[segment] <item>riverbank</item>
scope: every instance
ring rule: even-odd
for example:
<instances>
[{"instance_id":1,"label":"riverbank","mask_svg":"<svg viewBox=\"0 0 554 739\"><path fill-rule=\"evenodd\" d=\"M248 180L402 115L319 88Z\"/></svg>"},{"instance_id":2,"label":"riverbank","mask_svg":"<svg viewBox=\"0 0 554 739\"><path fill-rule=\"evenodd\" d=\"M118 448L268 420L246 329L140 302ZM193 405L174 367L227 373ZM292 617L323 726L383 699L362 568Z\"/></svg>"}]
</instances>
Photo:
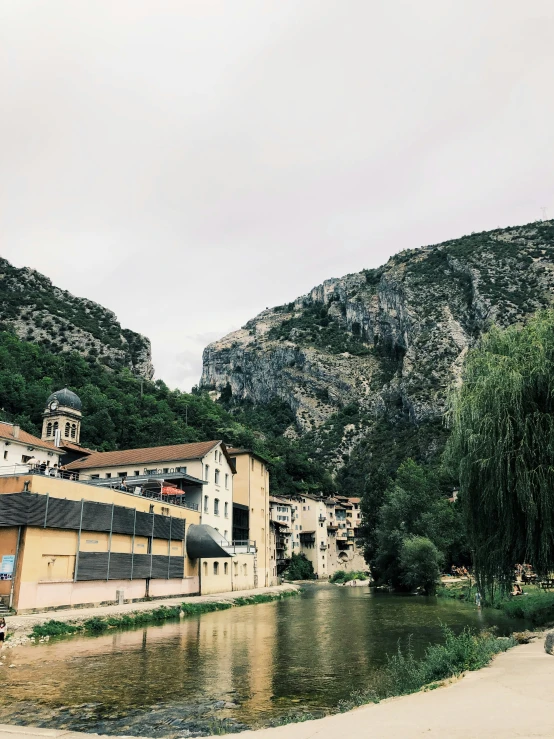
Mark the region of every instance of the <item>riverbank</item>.
<instances>
[{"instance_id":1,"label":"riverbank","mask_svg":"<svg viewBox=\"0 0 554 739\"><path fill-rule=\"evenodd\" d=\"M104 630L103 624L109 627L140 625L142 623L161 622L169 618L179 617L180 612L193 614L222 608L265 602L300 592L300 587L294 584L285 584L277 586L240 591L220 593L201 596L175 597L166 599L88 608L68 609L13 616L7 616L6 621L10 638L6 646L17 646L27 641L26 637L34 634L39 637L50 635L47 626L54 621L62 626L51 631L61 634L84 629L85 624L92 624L91 632ZM149 613L158 617L148 618ZM69 627L64 630L63 625Z\"/></svg>"}]
</instances>

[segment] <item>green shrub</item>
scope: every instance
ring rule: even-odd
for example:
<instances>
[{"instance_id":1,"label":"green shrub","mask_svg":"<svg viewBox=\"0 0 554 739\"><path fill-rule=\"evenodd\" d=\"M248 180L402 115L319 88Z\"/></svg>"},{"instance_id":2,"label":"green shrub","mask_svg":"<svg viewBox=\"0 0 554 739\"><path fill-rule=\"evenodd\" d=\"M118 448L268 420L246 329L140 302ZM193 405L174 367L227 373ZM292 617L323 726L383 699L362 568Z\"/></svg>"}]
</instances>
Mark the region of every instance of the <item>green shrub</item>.
<instances>
[{"instance_id":1,"label":"green shrub","mask_svg":"<svg viewBox=\"0 0 554 739\"><path fill-rule=\"evenodd\" d=\"M315 578L314 568L311 562L306 557L304 553L297 554L293 552L289 565L284 573L285 578L289 580L310 580Z\"/></svg>"},{"instance_id":2,"label":"green shrub","mask_svg":"<svg viewBox=\"0 0 554 739\"><path fill-rule=\"evenodd\" d=\"M347 572L343 570L338 570L331 576L330 581L332 583L343 583L348 582L354 580L361 580L363 581L368 580L368 576L365 572L359 571Z\"/></svg>"},{"instance_id":3,"label":"green shrub","mask_svg":"<svg viewBox=\"0 0 554 739\"><path fill-rule=\"evenodd\" d=\"M410 589L420 588L427 594L433 594L440 576L440 568L443 558L436 546L429 538L421 536L414 536L404 539L400 551L399 563L401 580Z\"/></svg>"},{"instance_id":4,"label":"green shrub","mask_svg":"<svg viewBox=\"0 0 554 739\"><path fill-rule=\"evenodd\" d=\"M80 628L69 623L53 620L49 620L43 624L33 626L32 633L31 635L36 637L55 636L74 633Z\"/></svg>"}]
</instances>

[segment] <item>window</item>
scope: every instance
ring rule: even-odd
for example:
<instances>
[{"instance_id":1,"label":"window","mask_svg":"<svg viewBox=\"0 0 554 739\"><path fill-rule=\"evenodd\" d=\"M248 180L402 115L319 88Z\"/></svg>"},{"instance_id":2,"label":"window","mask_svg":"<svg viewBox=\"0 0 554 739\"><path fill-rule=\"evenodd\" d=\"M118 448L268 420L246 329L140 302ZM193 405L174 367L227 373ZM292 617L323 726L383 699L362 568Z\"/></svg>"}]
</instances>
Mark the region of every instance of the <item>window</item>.
<instances>
[{"instance_id":1,"label":"window","mask_svg":"<svg viewBox=\"0 0 554 739\"><path fill-rule=\"evenodd\" d=\"M224 533L224 537L227 541L228 539L228 530L225 530Z\"/></svg>"},{"instance_id":2,"label":"window","mask_svg":"<svg viewBox=\"0 0 554 739\"><path fill-rule=\"evenodd\" d=\"M161 510L161 514L167 516L171 515L170 514L170 509L167 507L163 507L162 505Z\"/></svg>"},{"instance_id":3,"label":"window","mask_svg":"<svg viewBox=\"0 0 554 739\"><path fill-rule=\"evenodd\" d=\"M215 471L214 480L216 485L219 485L219 481L220 473L219 469L216 469Z\"/></svg>"},{"instance_id":4,"label":"window","mask_svg":"<svg viewBox=\"0 0 554 739\"><path fill-rule=\"evenodd\" d=\"M253 472L254 469L254 460L252 457L251 462L251 468Z\"/></svg>"},{"instance_id":5,"label":"window","mask_svg":"<svg viewBox=\"0 0 554 739\"><path fill-rule=\"evenodd\" d=\"M215 498L214 501L214 513L215 515L219 515L219 499Z\"/></svg>"},{"instance_id":6,"label":"window","mask_svg":"<svg viewBox=\"0 0 554 739\"><path fill-rule=\"evenodd\" d=\"M247 574L247 566L246 562L243 566L243 575L246 576Z\"/></svg>"},{"instance_id":7,"label":"window","mask_svg":"<svg viewBox=\"0 0 554 739\"><path fill-rule=\"evenodd\" d=\"M127 477L128 475L127 471L121 471L117 473L117 476L123 478Z\"/></svg>"},{"instance_id":8,"label":"window","mask_svg":"<svg viewBox=\"0 0 554 739\"><path fill-rule=\"evenodd\" d=\"M21 461L23 462L21 463L27 463L31 458L32 460L32 456L22 455Z\"/></svg>"},{"instance_id":9,"label":"window","mask_svg":"<svg viewBox=\"0 0 554 739\"><path fill-rule=\"evenodd\" d=\"M7 460L8 458L8 451L4 451L4 460Z\"/></svg>"},{"instance_id":10,"label":"window","mask_svg":"<svg viewBox=\"0 0 554 739\"><path fill-rule=\"evenodd\" d=\"M208 574L208 563L206 562L203 563L203 567L204 573L203 573L206 577Z\"/></svg>"},{"instance_id":11,"label":"window","mask_svg":"<svg viewBox=\"0 0 554 739\"><path fill-rule=\"evenodd\" d=\"M69 438L70 434L70 424L68 421L65 425L65 437L68 438Z\"/></svg>"},{"instance_id":12,"label":"window","mask_svg":"<svg viewBox=\"0 0 554 739\"><path fill-rule=\"evenodd\" d=\"M139 470L135 470L134 472L134 476L138 476L140 475L140 471Z\"/></svg>"},{"instance_id":13,"label":"window","mask_svg":"<svg viewBox=\"0 0 554 739\"><path fill-rule=\"evenodd\" d=\"M55 436L59 428L59 425L57 421L55 421L53 425L53 433Z\"/></svg>"},{"instance_id":14,"label":"window","mask_svg":"<svg viewBox=\"0 0 554 739\"><path fill-rule=\"evenodd\" d=\"M111 473L106 473L106 476L105 474L106 479L110 479L111 477Z\"/></svg>"},{"instance_id":15,"label":"window","mask_svg":"<svg viewBox=\"0 0 554 739\"><path fill-rule=\"evenodd\" d=\"M98 474L94 474L89 477L92 479L99 479L100 477L100 475Z\"/></svg>"},{"instance_id":16,"label":"window","mask_svg":"<svg viewBox=\"0 0 554 739\"><path fill-rule=\"evenodd\" d=\"M204 512L206 512L207 513L209 509L208 507L209 503L209 499L207 495L205 495L204 498Z\"/></svg>"},{"instance_id":17,"label":"window","mask_svg":"<svg viewBox=\"0 0 554 739\"><path fill-rule=\"evenodd\" d=\"M213 573L214 575L218 575L219 573L219 562L214 562L213 565Z\"/></svg>"},{"instance_id":18,"label":"window","mask_svg":"<svg viewBox=\"0 0 554 739\"><path fill-rule=\"evenodd\" d=\"M71 429L71 438L74 439L76 438L76 424L72 424Z\"/></svg>"},{"instance_id":19,"label":"window","mask_svg":"<svg viewBox=\"0 0 554 739\"><path fill-rule=\"evenodd\" d=\"M224 574L227 575L228 573L228 564L226 561L224 564Z\"/></svg>"},{"instance_id":20,"label":"window","mask_svg":"<svg viewBox=\"0 0 554 739\"><path fill-rule=\"evenodd\" d=\"M204 476L205 481L208 481L209 479L209 465L206 465L205 468L205 478Z\"/></svg>"},{"instance_id":21,"label":"window","mask_svg":"<svg viewBox=\"0 0 554 739\"><path fill-rule=\"evenodd\" d=\"M170 468L163 468L163 473L168 473L169 469Z\"/></svg>"},{"instance_id":22,"label":"window","mask_svg":"<svg viewBox=\"0 0 554 739\"><path fill-rule=\"evenodd\" d=\"M238 575L238 562L235 561L234 564L234 572L235 576Z\"/></svg>"},{"instance_id":23,"label":"window","mask_svg":"<svg viewBox=\"0 0 554 739\"><path fill-rule=\"evenodd\" d=\"M228 517L228 502L225 502L224 505L224 515L227 519Z\"/></svg>"},{"instance_id":24,"label":"window","mask_svg":"<svg viewBox=\"0 0 554 739\"><path fill-rule=\"evenodd\" d=\"M225 488L228 489L228 481L229 475L227 474L225 474Z\"/></svg>"},{"instance_id":25,"label":"window","mask_svg":"<svg viewBox=\"0 0 554 739\"><path fill-rule=\"evenodd\" d=\"M52 424L50 421L47 425L47 432L46 432L48 437L52 435Z\"/></svg>"}]
</instances>

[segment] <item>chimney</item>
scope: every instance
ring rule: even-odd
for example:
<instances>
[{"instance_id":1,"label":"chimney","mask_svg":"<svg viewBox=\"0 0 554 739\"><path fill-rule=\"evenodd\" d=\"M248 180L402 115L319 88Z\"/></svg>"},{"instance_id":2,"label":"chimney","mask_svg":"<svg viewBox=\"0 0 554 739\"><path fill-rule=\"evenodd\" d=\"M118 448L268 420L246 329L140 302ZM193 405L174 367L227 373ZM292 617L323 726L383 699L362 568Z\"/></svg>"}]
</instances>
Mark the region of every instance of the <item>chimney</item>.
<instances>
[{"instance_id":1,"label":"chimney","mask_svg":"<svg viewBox=\"0 0 554 739\"><path fill-rule=\"evenodd\" d=\"M13 438L15 439L19 439L20 433L20 426L18 425L14 425L13 428Z\"/></svg>"}]
</instances>

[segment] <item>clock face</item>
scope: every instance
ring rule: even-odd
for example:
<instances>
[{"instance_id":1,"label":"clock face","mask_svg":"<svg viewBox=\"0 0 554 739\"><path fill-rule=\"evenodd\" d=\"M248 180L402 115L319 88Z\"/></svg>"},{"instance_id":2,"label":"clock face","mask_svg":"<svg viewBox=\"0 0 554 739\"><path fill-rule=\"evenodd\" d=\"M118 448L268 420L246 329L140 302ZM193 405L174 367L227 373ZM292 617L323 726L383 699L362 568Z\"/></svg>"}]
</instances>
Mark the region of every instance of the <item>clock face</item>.
<instances>
[{"instance_id":1,"label":"clock face","mask_svg":"<svg viewBox=\"0 0 554 739\"><path fill-rule=\"evenodd\" d=\"M57 410L58 408L58 402L54 400L50 404L50 410L53 411Z\"/></svg>"}]
</instances>

